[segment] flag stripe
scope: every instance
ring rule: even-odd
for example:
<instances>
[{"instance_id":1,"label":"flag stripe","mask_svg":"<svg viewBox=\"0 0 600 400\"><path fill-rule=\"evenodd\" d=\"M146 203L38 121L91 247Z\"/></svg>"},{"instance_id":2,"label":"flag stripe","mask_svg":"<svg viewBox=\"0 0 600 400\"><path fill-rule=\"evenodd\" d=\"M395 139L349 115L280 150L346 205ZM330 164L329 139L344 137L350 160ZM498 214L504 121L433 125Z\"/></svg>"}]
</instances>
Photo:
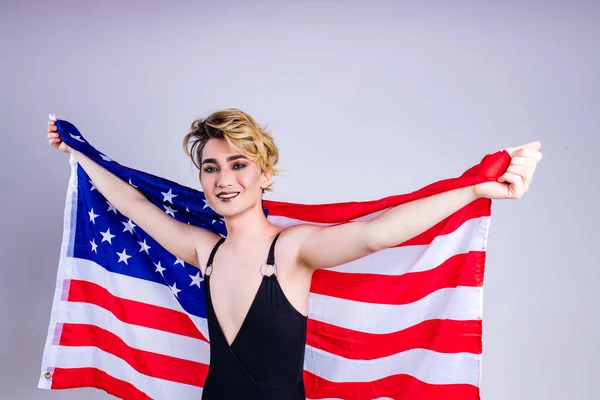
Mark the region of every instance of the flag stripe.
<instances>
[{"instance_id":1,"label":"flag stripe","mask_svg":"<svg viewBox=\"0 0 600 400\"><path fill-rule=\"evenodd\" d=\"M480 400L478 387L467 384L448 384L436 385L425 383L412 376L399 374L390 376L370 382L330 382L306 371L304 373L306 391L311 394L311 398L316 399L328 398L333 399L372 399L376 398L422 400Z\"/></svg>"},{"instance_id":2,"label":"flag stripe","mask_svg":"<svg viewBox=\"0 0 600 400\"><path fill-rule=\"evenodd\" d=\"M181 313L185 313L187 316L201 333L203 337L208 338L208 329L206 319L195 315L187 314L168 287L162 284L132 277L126 275L110 272L95 262L88 260L76 258L70 258L64 260L63 268L68 268L70 277L74 280L89 281L107 289L113 296L176 311ZM203 296L203 294L195 285L192 289L199 292L192 295Z\"/></svg>"},{"instance_id":3,"label":"flag stripe","mask_svg":"<svg viewBox=\"0 0 600 400\"><path fill-rule=\"evenodd\" d=\"M133 368L123 360L96 347L86 347L60 346L61 353L61 357L56 360L56 368L70 369L73 368L85 368L93 366L105 372L116 379L131 383L135 387L143 392L152 399L170 399L174 398L187 399L200 399L202 394L202 389L196 386L179 383L152 377L142 374ZM71 379L77 379L76 376Z\"/></svg>"},{"instance_id":4,"label":"flag stripe","mask_svg":"<svg viewBox=\"0 0 600 400\"><path fill-rule=\"evenodd\" d=\"M202 387L208 370L208 365L180 358L168 356L134 348L128 345L120 338L111 332L95 326L86 324L68 324L63 325L60 342L60 346L93 346L118 357L126 362L137 371L148 376Z\"/></svg>"},{"instance_id":5,"label":"flag stripe","mask_svg":"<svg viewBox=\"0 0 600 400\"><path fill-rule=\"evenodd\" d=\"M87 324L97 326L118 336L128 345L139 349L207 364L209 360L209 346L207 342L186 336L173 334L165 331L128 324L118 319L109 311L93 304L85 303L64 302L63 314L70 323L77 324ZM60 324L59 331L64 324Z\"/></svg>"},{"instance_id":6,"label":"flag stripe","mask_svg":"<svg viewBox=\"0 0 600 400\"><path fill-rule=\"evenodd\" d=\"M334 224L357 220L368 220L378 215L390 207L418 198L418 196L409 196L404 195L394 196L373 201L320 204L307 204L289 203L267 200L263 201L263 208L267 210L269 217L285 217L290 220L303 221L315 224ZM491 212L491 203L489 199L482 198L476 200L457 211L449 217L424 232L415 242L424 244L428 243L424 238L430 238L429 243L435 237L430 233L443 234L452 230L462 221L482 216L489 216ZM446 231L438 231L441 226L445 226ZM447 224L446 221L454 221L452 225ZM290 226L284 223L280 226Z\"/></svg>"},{"instance_id":7,"label":"flag stripe","mask_svg":"<svg viewBox=\"0 0 600 400\"><path fill-rule=\"evenodd\" d=\"M311 283L311 292L313 293L356 301L379 304L407 304L421 299L433 292L440 289L461 286L483 286L483 269L485 258L485 252L468 252L470 253L456 255L434 269L424 272L410 273L396 277L373 274L351 274L325 270ZM356 290L363 285L374 290Z\"/></svg>"},{"instance_id":8,"label":"flag stripe","mask_svg":"<svg viewBox=\"0 0 600 400\"><path fill-rule=\"evenodd\" d=\"M329 381L338 382L348 381L359 382L375 381L389 376L404 374L410 375L424 382L432 384L464 384L477 385L478 379L479 355L469 353L440 353L424 349L412 349L385 357L369 360L353 360L344 358L307 345L305 369L314 374Z\"/></svg>"},{"instance_id":9,"label":"flag stripe","mask_svg":"<svg viewBox=\"0 0 600 400\"><path fill-rule=\"evenodd\" d=\"M353 261L328 269L330 271L353 273L376 273L380 275L391 275L395 276L410 272L419 272L431 270L457 254L466 253L470 251L485 251L487 230L489 223L489 217L482 217L466 221L457 229L447 234L439 236L428 245L417 244L406 246L398 246L385 249ZM315 278L325 270L319 270L314 273Z\"/></svg>"},{"instance_id":10,"label":"flag stripe","mask_svg":"<svg viewBox=\"0 0 600 400\"><path fill-rule=\"evenodd\" d=\"M481 342L482 326L481 321L460 321L436 319L425 321L401 331L385 334L372 334L343 328L313 320L308 320L307 344L315 348L324 349L338 356L350 359L367 360L384 357L414 348L420 348L442 353L456 353L463 352L480 354L482 350Z\"/></svg>"},{"instance_id":11,"label":"flag stripe","mask_svg":"<svg viewBox=\"0 0 600 400\"><path fill-rule=\"evenodd\" d=\"M133 384L113 377L105 372L96 368L88 367L82 368L55 368L52 378L52 389L68 389L80 387L95 387L104 390L108 393L122 399L139 400L152 400L152 398L136 388Z\"/></svg>"},{"instance_id":12,"label":"flag stripe","mask_svg":"<svg viewBox=\"0 0 600 400\"><path fill-rule=\"evenodd\" d=\"M120 298L112 294L106 289L94 283L80 280L71 280L68 298L69 302L82 302L96 305L106 309L112 313L120 320L127 323L157 329L206 341L206 339L194 324L187 314L169 309L131 300Z\"/></svg>"},{"instance_id":13,"label":"flag stripe","mask_svg":"<svg viewBox=\"0 0 600 400\"><path fill-rule=\"evenodd\" d=\"M482 288L478 287L459 287L441 289L413 303L402 305L390 305L359 302L315 294L309 294L309 317L312 319L352 330L358 330L369 333L382 334L397 332L420 323L425 320L434 319L469 320L478 320L481 312Z\"/></svg>"}]
</instances>

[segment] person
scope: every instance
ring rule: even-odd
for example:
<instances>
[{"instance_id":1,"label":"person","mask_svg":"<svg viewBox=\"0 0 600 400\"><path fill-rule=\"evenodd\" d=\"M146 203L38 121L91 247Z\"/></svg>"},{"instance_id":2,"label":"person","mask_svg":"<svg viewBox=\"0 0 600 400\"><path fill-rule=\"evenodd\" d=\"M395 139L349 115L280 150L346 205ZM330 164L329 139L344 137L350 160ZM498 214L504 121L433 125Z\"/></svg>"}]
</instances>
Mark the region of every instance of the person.
<instances>
[{"instance_id":1,"label":"person","mask_svg":"<svg viewBox=\"0 0 600 400\"><path fill-rule=\"evenodd\" d=\"M152 204L136 189L79 152L68 147L59 137L55 121L48 121L48 139L50 145L64 152L70 152L106 199L175 256L200 269L205 278L204 293L206 298L210 345L210 365L203 392L203 399L243 398L262 399L305 399L303 370L308 308L308 298L312 275L315 270L340 265L403 242L419 234L478 198L503 199L520 199L528 190L537 165L541 159L540 141L506 149L511 157L510 165L498 180L452 190L392 207L369 221L359 221L333 226L297 225L283 229L271 223L264 215L262 203L263 192L271 190L274 176L278 174L279 153L272 136L247 113L236 108L216 111L206 118L194 120L183 141L184 150L199 170L199 180L209 206L223 217L227 232L226 239L199 227L179 222Z\"/></svg>"}]
</instances>

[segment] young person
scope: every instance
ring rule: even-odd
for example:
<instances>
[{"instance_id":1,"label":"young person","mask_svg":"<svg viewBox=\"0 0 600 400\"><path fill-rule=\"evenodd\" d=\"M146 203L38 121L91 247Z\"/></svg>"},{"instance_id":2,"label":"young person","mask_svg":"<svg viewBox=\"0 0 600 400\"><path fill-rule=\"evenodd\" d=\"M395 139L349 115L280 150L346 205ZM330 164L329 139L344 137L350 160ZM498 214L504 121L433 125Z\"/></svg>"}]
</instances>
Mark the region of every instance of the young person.
<instances>
[{"instance_id":1,"label":"young person","mask_svg":"<svg viewBox=\"0 0 600 400\"><path fill-rule=\"evenodd\" d=\"M279 156L274 140L250 115L238 109L219 110L204 119L195 120L184 139L185 152L199 169L199 179L208 204L215 212L223 216L228 235L225 239L204 229L179 222L151 203L135 188L61 141L54 121L48 121L48 137L50 145L64 152L70 152L89 176L96 187L109 202L175 256L199 268L204 276L210 343L210 364L202 399L305 399L303 371L309 292L313 271L340 265L408 240L480 197L495 199L519 199L529 188L537 163L541 160L540 143L534 142L506 150L511 156L510 166L498 180L452 190L393 207L371 220L326 227L302 224L283 229L270 223L263 213L262 196L271 186Z\"/></svg>"}]
</instances>

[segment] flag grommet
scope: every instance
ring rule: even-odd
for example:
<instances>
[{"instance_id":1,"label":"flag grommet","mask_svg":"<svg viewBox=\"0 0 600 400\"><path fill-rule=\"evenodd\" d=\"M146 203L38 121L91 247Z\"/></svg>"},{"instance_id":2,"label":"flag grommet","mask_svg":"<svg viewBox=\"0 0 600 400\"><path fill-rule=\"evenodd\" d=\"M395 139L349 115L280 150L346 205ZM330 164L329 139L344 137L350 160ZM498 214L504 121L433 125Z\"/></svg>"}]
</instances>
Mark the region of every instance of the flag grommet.
<instances>
[{"instance_id":1,"label":"flag grommet","mask_svg":"<svg viewBox=\"0 0 600 400\"><path fill-rule=\"evenodd\" d=\"M51 378L51 374L50 372L46 372L44 375L46 379L50 379Z\"/></svg>"}]
</instances>

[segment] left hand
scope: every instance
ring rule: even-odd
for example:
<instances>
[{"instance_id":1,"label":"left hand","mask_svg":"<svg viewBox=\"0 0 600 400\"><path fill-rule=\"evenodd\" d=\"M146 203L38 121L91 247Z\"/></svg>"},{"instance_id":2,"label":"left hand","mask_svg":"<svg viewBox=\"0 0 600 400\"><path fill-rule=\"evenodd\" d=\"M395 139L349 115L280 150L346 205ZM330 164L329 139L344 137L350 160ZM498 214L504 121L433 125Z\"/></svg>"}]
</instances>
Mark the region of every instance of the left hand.
<instances>
[{"instance_id":1,"label":"left hand","mask_svg":"<svg viewBox=\"0 0 600 400\"><path fill-rule=\"evenodd\" d=\"M478 184L473 187L475 195L480 198L501 199L520 199L528 189L531 182L537 165L542 160L542 155L540 151L541 144L538 140L519 146L505 149L511 157L511 161L507 169L503 175L499 177L497 182L487 182Z\"/></svg>"}]
</instances>

